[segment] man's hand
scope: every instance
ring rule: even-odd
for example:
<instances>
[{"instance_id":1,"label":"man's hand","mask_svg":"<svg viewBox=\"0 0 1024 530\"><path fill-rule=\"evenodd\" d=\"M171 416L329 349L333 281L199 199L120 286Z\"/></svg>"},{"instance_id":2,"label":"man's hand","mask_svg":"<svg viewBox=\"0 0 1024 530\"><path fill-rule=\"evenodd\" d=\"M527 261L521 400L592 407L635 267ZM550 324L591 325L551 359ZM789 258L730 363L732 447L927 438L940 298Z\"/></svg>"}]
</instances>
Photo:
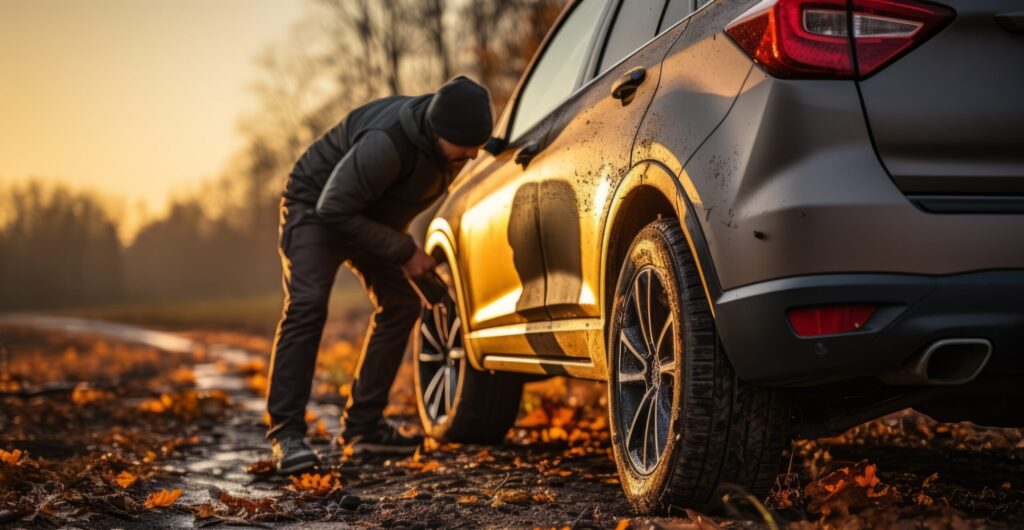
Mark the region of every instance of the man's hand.
<instances>
[{"instance_id":1,"label":"man's hand","mask_svg":"<svg viewBox=\"0 0 1024 530\"><path fill-rule=\"evenodd\" d=\"M414 253L402 267L403 271L411 277L419 277L424 275L434 269L437 265L436 261L429 255L424 252L421 248L417 247Z\"/></svg>"}]
</instances>

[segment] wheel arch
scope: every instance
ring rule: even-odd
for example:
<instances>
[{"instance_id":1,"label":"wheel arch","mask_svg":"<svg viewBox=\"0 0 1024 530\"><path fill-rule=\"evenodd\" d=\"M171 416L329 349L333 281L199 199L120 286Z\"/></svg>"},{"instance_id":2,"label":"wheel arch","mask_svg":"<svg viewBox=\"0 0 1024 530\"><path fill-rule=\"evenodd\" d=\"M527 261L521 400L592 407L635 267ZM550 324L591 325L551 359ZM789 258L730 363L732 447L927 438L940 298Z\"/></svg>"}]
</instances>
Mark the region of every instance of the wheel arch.
<instances>
[{"instance_id":1,"label":"wheel arch","mask_svg":"<svg viewBox=\"0 0 1024 530\"><path fill-rule=\"evenodd\" d=\"M608 330L607 320L610 316L616 282L621 265L633 240L643 227L661 217L673 216L680 220L681 227L691 252L695 258L708 302L714 316L714 303L721 291L704 235L681 181L669 168L657 161L643 160L634 165L615 190L606 224L602 246L601 297L602 303L601 318Z\"/></svg>"},{"instance_id":2,"label":"wheel arch","mask_svg":"<svg viewBox=\"0 0 1024 530\"><path fill-rule=\"evenodd\" d=\"M466 287L461 272L454 243L455 237L450 225L444 218L438 217L433 219L428 227L424 244L424 251L439 261L448 264L451 274L459 311L462 316L463 336L463 346L471 366L477 370L484 371L480 358L475 350L472 341L467 338L470 330L469 325L467 298L465 294Z\"/></svg>"}]
</instances>

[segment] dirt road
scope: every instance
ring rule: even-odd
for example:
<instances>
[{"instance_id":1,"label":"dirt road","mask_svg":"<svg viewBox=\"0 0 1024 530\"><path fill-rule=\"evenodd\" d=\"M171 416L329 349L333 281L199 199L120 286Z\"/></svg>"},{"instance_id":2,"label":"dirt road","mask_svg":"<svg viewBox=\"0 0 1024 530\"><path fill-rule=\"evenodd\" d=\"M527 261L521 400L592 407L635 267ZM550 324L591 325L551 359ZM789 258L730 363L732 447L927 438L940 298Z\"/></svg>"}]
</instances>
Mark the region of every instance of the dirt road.
<instances>
[{"instance_id":1,"label":"dirt road","mask_svg":"<svg viewBox=\"0 0 1024 530\"><path fill-rule=\"evenodd\" d=\"M293 479L269 473L269 449L264 437L263 400L253 386L253 366L265 366L263 357L236 345L114 324L24 315L0 319L0 342L6 329L33 328L75 337L86 336L156 348L161 371L175 365L191 392L162 390L158 400L143 397L159 387L149 374L135 387L123 383L112 391L79 386L66 397L58 391L7 392L0 417L0 449L24 449L30 457L0 471L0 521L19 527L49 528L56 526L143 528L192 527L222 524L292 528L340 527L397 528L614 528L630 524L634 528L769 528L756 507L735 494L727 507L735 519L709 518L693 513L655 520L631 518L608 453L606 422L596 403L535 407L499 447L428 444L411 458L362 460L347 456L334 445L340 399L314 400L308 417L315 446L328 467L315 476ZM942 425L909 413L874 422L835 439L803 441L795 445L793 484L770 504L777 519L793 528L917 528L1014 528L1024 526L1024 439L1019 431ZM67 433L27 428L17 414L53 415L55 411L85 418ZM159 490L182 490L170 507L146 509L142 503ZM91 442L78 442L77 430L96 430ZM138 480L120 489L119 470ZM28 484L52 476L55 486ZM147 423L132 423L141 414ZM67 427L78 419L55 424ZM17 340L33 341L31 333Z\"/></svg>"}]
</instances>

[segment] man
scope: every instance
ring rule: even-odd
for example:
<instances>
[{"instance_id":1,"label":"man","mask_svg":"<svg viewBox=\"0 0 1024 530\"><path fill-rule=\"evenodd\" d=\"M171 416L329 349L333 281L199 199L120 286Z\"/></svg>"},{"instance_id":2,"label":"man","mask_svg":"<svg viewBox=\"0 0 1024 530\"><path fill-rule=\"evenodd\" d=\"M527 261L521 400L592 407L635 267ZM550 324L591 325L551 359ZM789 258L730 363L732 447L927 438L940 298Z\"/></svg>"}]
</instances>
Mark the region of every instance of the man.
<instances>
[{"instance_id":1,"label":"man","mask_svg":"<svg viewBox=\"0 0 1024 530\"><path fill-rule=\"evenodd\" d=\"M382 414L411 331L421 311L421 302L406 278L429 273L436 264L405 231L410 221L441 195L464 164L475 157L492 132L492 119L489 94L484 87L460 75L444 84L436 93L417 97L395 96L377 100L358 108L308 148L295 165L284 189L281 212L280 239L285 297L283 314L276 333L269 376L268 407L271 423L267 436L272 440L275 462L280 473L292 473L316 466L320 461L305 441L305 408L310 395L318 347L327 313L329 295L338 267L344 262L359 277L376 310L369 325L344 413L342 440L356 452L412 452L423 438L404 435L392 424L383 420Z\"/></svg>"}]
</instances>

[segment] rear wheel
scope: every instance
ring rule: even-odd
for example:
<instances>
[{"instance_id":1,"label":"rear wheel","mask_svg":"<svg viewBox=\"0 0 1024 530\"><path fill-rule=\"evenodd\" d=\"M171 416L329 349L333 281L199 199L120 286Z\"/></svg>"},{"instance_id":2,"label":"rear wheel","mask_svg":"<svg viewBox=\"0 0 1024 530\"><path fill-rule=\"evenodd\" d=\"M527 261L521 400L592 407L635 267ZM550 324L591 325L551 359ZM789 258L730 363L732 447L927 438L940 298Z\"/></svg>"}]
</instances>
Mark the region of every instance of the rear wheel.
<instances>
[{"instance_id":1,"label":"rear wheel","mask_svg":"<svg viewBox=\"0 0 1024 530\"><path fill-rule=\"evenodd\" d=\"M615 459L625 493L636 510L644 513L680 507L712 510L721 484L736 484L759 496L766 494L774 481L785 445L788 411L785 395L738 381L719 341L694 260L676 219L656 221L643 229L632 244L619 275L609 329L609 388L610 422Z\"/></svg>"},{"instance_id":2,"label":"rear wheel","mask_svg":"<svg viewBox=\"0 0 1024 530\"><path fill-rule=\"evenodd\" d=\"M476 370L468 363L463 343L463 323L458 311L453 290L449 289L448 295L440 302L423 312L414 341L414 375L419 413L426 435L440 440L475 443L496 443L501 441L516 419L522 394L522 379L515 374L489 373Z\"/></svg>"}]
</instances>

